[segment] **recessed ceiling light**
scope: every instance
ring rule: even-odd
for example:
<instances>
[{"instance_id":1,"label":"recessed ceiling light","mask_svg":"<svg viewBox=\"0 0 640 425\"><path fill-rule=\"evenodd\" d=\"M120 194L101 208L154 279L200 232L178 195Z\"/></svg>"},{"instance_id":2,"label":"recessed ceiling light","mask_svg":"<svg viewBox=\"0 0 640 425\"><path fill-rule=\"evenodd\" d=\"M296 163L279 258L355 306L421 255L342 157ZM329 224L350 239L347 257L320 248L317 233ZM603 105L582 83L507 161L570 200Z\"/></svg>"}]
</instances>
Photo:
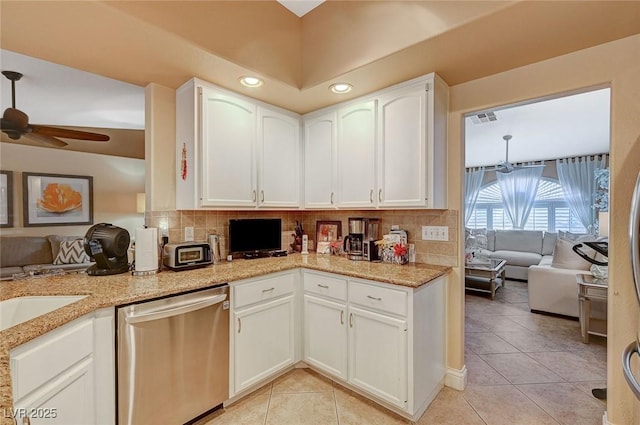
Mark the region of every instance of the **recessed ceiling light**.
<instances>
[{"instance_id":1,"label":"recessed ceiling light","mask_svg":"<svg viewBox=\"0 0 640 425\"><path fill-rule=\"evenodd\" d=\"M256 77L248 76L244 76L240 78L240 80L241 84L247 87L249 87L253 88L261 86L263 82L262 80Z\"/></svg>"},{"instance_id":2,"label":"recessed ceiling light","mask_svg":"<svg viewBox=\"0 0 640 425\"><path fill-rule=\"evenodd\" d=\"M352 88L352 85L347 83L334 83L329 87L332 92L336 93L341 94L349 92Z\"/></svg>"}]
</instances>

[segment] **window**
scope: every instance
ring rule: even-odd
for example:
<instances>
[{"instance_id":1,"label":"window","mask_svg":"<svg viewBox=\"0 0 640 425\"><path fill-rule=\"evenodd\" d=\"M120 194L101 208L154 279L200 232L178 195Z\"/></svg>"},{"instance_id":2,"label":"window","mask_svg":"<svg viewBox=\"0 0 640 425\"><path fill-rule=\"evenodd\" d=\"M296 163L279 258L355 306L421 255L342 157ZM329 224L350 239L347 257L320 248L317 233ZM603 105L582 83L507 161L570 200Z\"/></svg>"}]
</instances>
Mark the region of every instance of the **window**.
<instances>
[{"instance_id":1,"label":"window","mask_svg":"<svg viewBox=\"0 0 640 425\"><path fill-rule=\"evenodd\" d=\"M524 228L528 230L540 230L554 232L561 230L576 233L588 233L577 218L572 214L568 205L564 200L562 188L557 180L542 178L539 185L534 205ZM481 228L507 230L513 229L512 223L505 212L501 202L501 194L499 184L495 182L481 188L476 205L469 221L466 226L470 228Z\"/></svg>"}]
</instances>

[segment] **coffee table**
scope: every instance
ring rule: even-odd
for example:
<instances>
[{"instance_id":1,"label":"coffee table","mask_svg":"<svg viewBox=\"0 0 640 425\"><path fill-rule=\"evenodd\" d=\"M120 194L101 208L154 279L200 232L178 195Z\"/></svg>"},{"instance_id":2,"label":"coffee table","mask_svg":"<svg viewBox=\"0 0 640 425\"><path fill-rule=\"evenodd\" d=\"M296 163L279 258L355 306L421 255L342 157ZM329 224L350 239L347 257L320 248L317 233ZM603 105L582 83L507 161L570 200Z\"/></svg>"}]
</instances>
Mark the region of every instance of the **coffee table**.
<instances>
[{"instance_id":1,"label":"coffee table","mask_svg":"<svg viewBox=\"0 0 640 425\"><path fill-rule=\"evenodd\" d=\"M492 259L487 263L465 263L465 289L483 292L487 292L491 294L491 300L495 299L495 293L498 288L505 285L505 276L506 260L502 259ZM478 284L486 283L487 280L489 288L479 287ZM500 277L499 281L496 280Z\"/></svg>"}]
</instances>

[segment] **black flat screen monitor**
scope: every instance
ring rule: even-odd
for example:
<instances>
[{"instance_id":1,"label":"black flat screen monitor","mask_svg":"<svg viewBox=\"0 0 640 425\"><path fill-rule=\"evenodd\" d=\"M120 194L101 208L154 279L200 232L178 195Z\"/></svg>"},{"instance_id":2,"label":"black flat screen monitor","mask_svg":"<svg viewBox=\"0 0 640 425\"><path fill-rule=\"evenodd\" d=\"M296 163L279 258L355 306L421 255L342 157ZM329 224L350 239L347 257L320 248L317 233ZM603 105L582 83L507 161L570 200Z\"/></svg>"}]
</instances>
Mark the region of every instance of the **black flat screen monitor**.
<instances>
[{"instance_id":1,"label":"black flat screen monitor","mask_svg":"<svg viewBox=\"0 0 640 425\"><path fill-rule=\"evenodd\" d=\"M260 251L272 251L281 249L281 219L233 219L229 221L229 241L231 253L240 253Z\"/></svg>"}]
</instances>

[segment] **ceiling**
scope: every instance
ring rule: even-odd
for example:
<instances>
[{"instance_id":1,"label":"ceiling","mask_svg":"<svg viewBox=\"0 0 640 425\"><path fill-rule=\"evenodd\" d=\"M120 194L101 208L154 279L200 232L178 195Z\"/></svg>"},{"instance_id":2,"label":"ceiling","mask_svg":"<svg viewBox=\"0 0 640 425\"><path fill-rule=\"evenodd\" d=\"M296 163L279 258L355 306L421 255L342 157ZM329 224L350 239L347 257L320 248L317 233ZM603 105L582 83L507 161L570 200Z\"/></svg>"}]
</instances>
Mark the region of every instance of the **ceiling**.
<instances>
[{"instance_id":1,"label":"ceiling","mask_svg":"<svg viewBox=\"0 0 640 425\"><path fill-rule=\"evenodd\" d=\"M493 166L506 159L506 144L502 136L507 135L514 136L509 143L509 162L537 161L604 153L609 153L610 137L610 88L605 88L552 99L546 99L489 111L481 111L481 115L492 111L496 120L487 121L484 117L478 119L476 114L465 117L465 151L466 167L485 166Z\"/></svg>"},{"instance_id":2,"label":"ceiling","mask_svg":"<svg viewBox=\"0 0 640 425\"><path fill-rule=\"evenodd\" d=\"M325 1L323 0L278 0L279 3L288 9L293 13L299 17L303 16Z\"/></svg>"},{"instance_id":3,"label":"ceiling","mask_svg":"<svg viewBox=\"0 0 640 425\"><path fill-rule=\"evenodd\" d=\"M36 59L52 62L32 76L22 67L25 77L18 84L18 107L29 114L31 122L42 124L132 128L141 128L144 95L137 96L149 82L175 88L194 76L299 113L313 111L435 70L451 86L640 32L640 2L614 1L571 2L487 1L326 1L307 12L292 12L276 1L151 1L141 2L107 1L80 2L68 1L4 1L0 2L2 69L27 64ZM237 77L248 74L258 75L266 81L259 89L250 90L239 85ZM351 94L340 96L328 92L329 83L346 80L355 86ZM7 105L7 82L2 81L2 107ZM89 95L79 94L86 81ZM514 155L519 134L514 131ZM53 71L54 64L63 66L61 72ZM121 83L116 90L114 79Z\"/></svg>"}]
</instances>

